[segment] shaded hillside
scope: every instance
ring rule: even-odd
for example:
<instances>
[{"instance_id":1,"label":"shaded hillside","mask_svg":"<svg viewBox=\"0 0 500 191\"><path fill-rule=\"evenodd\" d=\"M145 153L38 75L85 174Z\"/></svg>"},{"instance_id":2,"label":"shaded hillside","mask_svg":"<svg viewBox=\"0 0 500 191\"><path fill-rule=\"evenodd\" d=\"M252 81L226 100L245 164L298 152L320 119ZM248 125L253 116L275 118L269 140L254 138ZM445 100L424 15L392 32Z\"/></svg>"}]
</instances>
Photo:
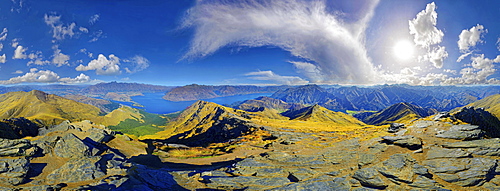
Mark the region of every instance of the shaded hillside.
<instances>
[{"instance_id":1,"label":"shaded hillside","mask_svg":"<svg viewBox=\"0 0 500 191\"><path fill-rule=\"evenodd\" d=\"M79 102L95 106L99 108L103 113L108 113L114 110L119 108L121 106L117 103L106 100L93 98L87 96L81 95L70 94L64 96L65 98L73 100Z\"/></svg>"},{"instance_id":2,"label":"shaded hillside","mask_svg":"<svg viewBox=\"0 0 500 191\"><path fill-rule=\"evenodd\" d=\"M364 123L353 117L344 113L340 112L335 112L327 109L316 104L315 105L295 110L290 110L281 114L290 118L290 120L295 120L310 121L319 122L334 123L340 125L365 125Z\"/></svg>"},{"instance_id":3,"label":"shaded hillside","mask_svg":"<svg viewBox=\"0 0 500 191\"><path fill-rule=\"evenodd\" d=\"M334 96L334 95L328 92L324 89L316 85L306 85L304 86L289 88L284 90L278 91L271 96L272 98L279 99L286 102L291 103L297 103L309 105L317 104L329 109L334 110L356 110L355 106L348 100L344 98Z\"/></svg>"},{"instance_id":4,"label":"shaded hillside","mask_svg":"<svg viewBox=\"0 0 500 191\"><path fill-rule=\"evenodd\" d=\"M467 105L466 107L485 108L483 109L491 113L497 117L498 118L500 118L500 94L494 94L496 95L492 95L480 100Z\"/></svg>"},{"instance_id":5,"label":"shaded hillside","mask_svg":"<svg viewBox=\"0 0 500 191\"><path fill-rule=\"evenodd\" d=\"M25 118L15 118L11 119L6 119L0 120L0 138L13 139L18 139L29 136L37 136L39 131L40 126L37 124Z\"/></svg>"},{"instance_id":6,"label":"shaded hillside","mask_svg":"<svg viewBox=\"0 0 500 191\"><path fill-rule=\"evenodd\" d=\"M0 95L0 119L4 119L24 117L31 120L40 120L45 124L56 124L66 120L78 121L81 120L92 119L101 114L100 109L94 106L67 99L59 96L42 92L37 90L34 90L29 92L12 92Z\"/></svg>"},{"instance_id":7,"label":"shaded hillside","mask_svg":"<svg viewBox=\"0 0 500 191\"><path fill-rule=\"evenodd\" d=\"M361 120L367 124L374 125L382 125L397 122L395 123L406 122L413 119L425 117L435 114L436 110L433 109L423 108L419 106L407 103L399 103L391 106L378 112L372 114L368 116L364 116L363 114L359 115L354 115L361 118Z\"/></svg>"},{"instance_id":8,"label":"shaded hillside","mask_svg":"<svg viewBox=\"0 0 500 191\"><path fill-rule=\"evenodd\" d=\"M284 88L286 86L269 86L265 87L255 86L231 86L227 85L221 86L214 86L193 84L191 85L183 86L174 88L165 94L162 98L171 101L188 101L221 97L259 93L272 93Z\"/></svg>"},{"instance_id":9,"label":"shaded hillside","mask_svg":"<svg viewBox=\"0 0 500 191\"><path fill-rule=\"evenodd\" d=\"M166 92L172 89L174 87L168 86L163 86L146 84L132 83L111 82L109 83L101 83L94 85L89 86L81 91L84 93L89 94L104 94L110 92L132 92L153 93Z\"/></svg>"},{"instance_id":10,"label":"shaded hillside","mask_svg":"<svg viewBox=\"0 0 500 191\"><path fill-rule=\"evenodd\" d=\"M500 137L500 120L489 112L484 110L484 108L464 107L457 112L452 114L454 117L464 122L479 126L485 133L485 135L491 138L498 137L496 138Z\"/></svg>"},{"instance_id":11,"label":"shaded hillside","mask_svg":"<svg viewBox=\"0 0 500 191\"><path fill-rule=\"evenodd\" d=\"M168 138L165 141L180 143L193 146L198 146L207 145L210 143L223 142L243 135L251 132L257 130L257 126L251 123L248 119L244 117L244 112L239 111L210 102L202 101L197 101L179 115L178 117L168 124L164 131L152 136L144 136L143 139L151 138L160 139Z\"/></svg>"},{"instance_id":12,"label":"shaded hillside","mask_svg":"<svg viewBox=\"0 0 500 191\"><path fill-rule=\"evenodd\" d=\"M273 109L279 112L283 112L290 109L299 109L305 107L303 104L293 103L287 103L281 100L268 97L264 96L262 96L255 99L249 100L244 101L234 106L233 107L233 108L254 112L259 111L263 111L265 107L266 108L269 109Z\"/></svg>"}]
</instances>

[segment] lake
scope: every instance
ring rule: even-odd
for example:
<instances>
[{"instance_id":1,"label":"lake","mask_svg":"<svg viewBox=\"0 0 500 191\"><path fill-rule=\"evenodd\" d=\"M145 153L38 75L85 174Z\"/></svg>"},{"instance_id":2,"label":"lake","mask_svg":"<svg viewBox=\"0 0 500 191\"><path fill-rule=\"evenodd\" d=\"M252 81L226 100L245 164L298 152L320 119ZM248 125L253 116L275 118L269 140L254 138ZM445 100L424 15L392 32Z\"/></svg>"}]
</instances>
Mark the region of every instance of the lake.
<instances>
[{"instance_id":1,"label":"lake","mask_svg":"<svg viewBox=\"0 0 500 191\"><path fill-rule=\"evenodd\" d=\"M114 101L125 105L140 109L145 109L146 112L158 114L166 114L175 112L183 110L192 104L196 102L196 100L192 101L183 101L177 102L165 100L161 97L165 94L163 93L144 93L144 96L134 96L130 98L134 101L144 106L143 108L134 106L129 102L122 102ZM256 98L262 96L269 96L273 93L258 93L256 94L239 95L233 96L223 97L208 99L202 99L202 100L216 103L222 105L227 104L231 104L235 102L247 100Z\"/></svg>"}]
</instances>

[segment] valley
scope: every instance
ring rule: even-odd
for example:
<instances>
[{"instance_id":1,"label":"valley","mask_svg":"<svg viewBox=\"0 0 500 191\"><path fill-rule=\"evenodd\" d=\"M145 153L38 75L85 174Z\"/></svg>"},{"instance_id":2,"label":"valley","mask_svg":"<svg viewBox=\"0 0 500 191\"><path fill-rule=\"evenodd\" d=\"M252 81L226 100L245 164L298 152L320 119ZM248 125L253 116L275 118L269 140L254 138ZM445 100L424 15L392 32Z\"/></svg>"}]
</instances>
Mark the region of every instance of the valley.
<instances>
[{"instance_id":1,"label":"valley","mask_svg":"<svg viewBox=\"0 0 500 191\"><path fill-rule=\"evenodd\" d=\"M499 148L500 143L499 96L500 87L426 87L395 85L389 86L354 87L308 85L304 86L261 88L267 91L274 88L275 92L264 92L237 88L209 86L214 89L232 89L228 93L206 96L207 86L191 85L188 92L197 98L218 99L229 98L224 105L208 101L189 101L189 105L168 114L148 113L148 107L133 107L128 100L114 101L116 97L99 96L116 94L140 96L168 94L171 89L148 85L141 89L137 84L112 83L91 87L41 87L59 95L24 87L5 87L12 90L26 90L8 92L0 95L0 163L6 167L0 173L0 186L2 190L194 190L202 189L213 190L351 190L374 189L401 190L419 189L438 190L493 190L500 189ZM174 95L186 98L178 91ZM246 99L237 101L236 95Z\"/></svg>"}]
</instances>

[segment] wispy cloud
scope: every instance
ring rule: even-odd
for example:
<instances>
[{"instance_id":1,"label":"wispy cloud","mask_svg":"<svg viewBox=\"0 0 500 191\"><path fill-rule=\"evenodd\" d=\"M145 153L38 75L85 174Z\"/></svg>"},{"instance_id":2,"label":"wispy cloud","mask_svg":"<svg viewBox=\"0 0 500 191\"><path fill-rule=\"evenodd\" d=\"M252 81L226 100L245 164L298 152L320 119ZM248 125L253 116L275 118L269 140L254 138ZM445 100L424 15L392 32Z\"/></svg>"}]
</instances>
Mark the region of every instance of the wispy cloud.
<instances>
[{"instance_id":1,"label":"wispy cloud","mask_svg":"<svg viewBox=\"0 0 500 191\"><path fill-rule=\"evenodd\" d=\"M135 55L135 56L129 59L126 59L122 61L131 65L129 69L129 67L124 68L127 73L134 73L147 69L149 66L149 60L144 57L137 55Z\"/></svg>"},{"instance_id":2,"label":"wispy cloud","mask_svg":"<svg viewBox=\"0 0 500 191\"><path fill-rule=\"evenodd\" d=\"M198 1L196 5L189 10L183 21L181 28L195 28L195 33L188 51L182 59L189 59L208 56L223 47L230 46L258 47L265 46L276 46L288 51L293 55L310 61L309 63L316 65L320 72L323 79L313 79L315 80L328 81L338 83L364 83L372 81L376 72L366 52L364 42L364 31L378 1L366 1L367 9L357 19L350 21L342 20L340 15L328 11L324 1L278 0L266 1L248 0L246 1Z\"/></svg>"},{"instance_id":3,"label":"wispy cloud","mask_svg":"<svg viewBox=\"0 0 500 191\"><path fill-rule=\"evenodd\" d=\"M275 72L269 71L259 71L255 72L249 72L244 75L249 77L248 78L255 80L269 81L272 82L279 84L292 85L303 85L309 83L309 81L308 81L296 76L283 76L273 73Z\"/></svg>"},{"instance_id":4,"label":"wispy cloud","mask_svg":"<svg viewBox=\"0 0 500 191\"><path fill-rule=\"evenodd\" d=\"M88 21L90 25L94 25L100 18L100 15L98 14L94 14L96 15L92 15L89 19L89 21Z\"/></svg>"}]
</instances>

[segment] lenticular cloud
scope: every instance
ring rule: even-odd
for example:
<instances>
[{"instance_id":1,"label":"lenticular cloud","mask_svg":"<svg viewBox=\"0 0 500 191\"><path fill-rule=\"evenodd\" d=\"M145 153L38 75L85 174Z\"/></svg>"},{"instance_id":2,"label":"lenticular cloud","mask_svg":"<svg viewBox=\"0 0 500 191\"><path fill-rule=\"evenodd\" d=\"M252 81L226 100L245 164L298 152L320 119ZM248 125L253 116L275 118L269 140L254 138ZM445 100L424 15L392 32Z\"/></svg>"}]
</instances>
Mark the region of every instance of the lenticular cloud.
<instances>
[{"instance_id":1,"label":"lenticular cloud","mask_svg":"<svg viewBox=\"0 0 500 191\"><path fill-rule=\"evenodd\" d=\"M367 23L371 18L374 9L378 1L366 1L369 5L367 10L356 20L347 22L341 18L343 14L339 14L339 10L331 11L326 10L326 1L276 0L261 1L251 0L233 2L225 1L212 1L200 1L188 11L183 21L181 28L194 28L195 33L188 51L182 59L187 59L207 56L226 46L244 46L249 47L276 46L288 51L294 56L306 59L317 66L322 73L322 79L308 79L312 82L318 83L322 82L339 83L365 83L370 82L375 74L375 70L366 52L364 42L364 33Z\"/></svg>"}]
</instances>

